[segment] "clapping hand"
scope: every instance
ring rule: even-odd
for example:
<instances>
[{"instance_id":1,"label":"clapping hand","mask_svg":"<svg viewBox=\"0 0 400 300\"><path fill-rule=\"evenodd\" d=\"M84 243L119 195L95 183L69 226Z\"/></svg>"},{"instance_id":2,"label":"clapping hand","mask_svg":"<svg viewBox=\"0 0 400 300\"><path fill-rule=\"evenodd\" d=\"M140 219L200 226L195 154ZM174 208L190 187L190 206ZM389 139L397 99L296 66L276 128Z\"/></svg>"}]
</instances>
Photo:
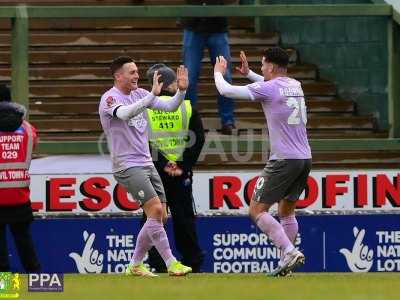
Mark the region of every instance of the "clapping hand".
<instances>
[{"instance_id":1,"label":"clapping hand","mask_svg":"<svg viewBox=\"0 0 400 300\"><path fill-rule=\"evenodd\" d=\"M227 62L223 56L219 56L217 57L216 58L216 62L214 68L214 73L219 72L223 74L221 75L224 75L226 71L227 67Z\"/></svg>"},{"instance_id":2,"label":"clapping hand","mask_svg":"<svg viewBox=\"0 0 400 300\"><path fill-rule=\"evenodd\" d=\"M186 67L182 65L180 65L177 69L177 83L178 89L182 91L187 89L189 84L188 73L188 71Z\"/></svg>"},{"instance_id":3,"label":"clapping hand","mask_svg":"<svg viewBox=\"0 0 400 300\"><path fill-rule=\"evenodd\" d=\"M240 56L241 64L240 68L238 67L235 68L239 73L245 76L247 76L250 70L249 67L248 63L247 58L244 51L240 51Z\"/></svg>"},{"instance_id":4,"label":"clapping hand","mask_svg":"<svg viewBox=\"0 0 400 300\"><path fill-rule=\"evenodd\" d=\"M155 71L153 77L153 83L151 92L156 96L157 96L161 93L162 85L163 87L163 82L160 83L159 80L161 76L161 75L158 74L158 71Z\"/></svg>"}]
</instances>

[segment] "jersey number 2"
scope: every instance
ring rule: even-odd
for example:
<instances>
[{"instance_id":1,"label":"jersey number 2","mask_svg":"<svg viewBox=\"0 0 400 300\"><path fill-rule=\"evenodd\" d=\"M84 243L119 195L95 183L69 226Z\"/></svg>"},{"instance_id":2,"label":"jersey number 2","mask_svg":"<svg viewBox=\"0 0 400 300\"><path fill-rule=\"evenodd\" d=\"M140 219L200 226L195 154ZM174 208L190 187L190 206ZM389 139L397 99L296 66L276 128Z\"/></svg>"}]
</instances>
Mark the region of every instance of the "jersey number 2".
<instances>
[{"instance_id":1,"label":"jersey number 2","mask_svg":"<svg viewBox=\"0 0 400 300\"><path fill-rule=\"evenodd\" d=\"M293 97L289 97L287 100L286 105L287 103L288 107L293 108L293 112L290 115L288 119L288 124L291 125L299 125L302 120L305 126L307 123L307 116L305 102L303 97L296 97L298 98Z\"/></svg>"}]
</instances>

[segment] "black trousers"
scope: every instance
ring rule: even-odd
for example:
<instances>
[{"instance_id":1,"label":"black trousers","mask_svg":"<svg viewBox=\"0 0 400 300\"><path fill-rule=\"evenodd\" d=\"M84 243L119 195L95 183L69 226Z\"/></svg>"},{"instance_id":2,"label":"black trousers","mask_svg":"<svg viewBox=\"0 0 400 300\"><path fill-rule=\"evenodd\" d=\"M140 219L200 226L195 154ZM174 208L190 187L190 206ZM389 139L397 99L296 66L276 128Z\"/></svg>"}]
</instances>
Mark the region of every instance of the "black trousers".
<instances>
[{"instance_id":1,"label":"black trousers","mask_svg":"<svg viewBox=\"0 0 400 300\"><path fill-rule=\"evenodd\" d=\"M192 181L191 177L186 177L182 176L174 178L160 172L160 176L163 182L167 200L167 204L172 216L173 228L176 248L182 257L182 263L193 268L193 272L199 272L204 258L204 254L199 246L196 225L196 218L194 210L194 202L192 192ZM159 272L165 272L166 270L165 264L155 248L153 246L149 253L149 264ZM143 215L141 226L143 225L146 219L146 215Z\"/></svg>"},{"instance_id":2,"label":"black trousers","mask_svg":"<svg viewBox=\"0 0 400 300\"><path fill-rule=\"evenodd\" d=\"M34 247L30 231L30 225L31 221L23 221L19 222L13 222L8 224L11 232L13 236L16 247L22 264L24 268L27 273L36 273L40 272L40 266ZM6 223L0 223L0 272L10 272L10 267L8 257L8 253L6 237Z\"/></svg>"}]
</instances>

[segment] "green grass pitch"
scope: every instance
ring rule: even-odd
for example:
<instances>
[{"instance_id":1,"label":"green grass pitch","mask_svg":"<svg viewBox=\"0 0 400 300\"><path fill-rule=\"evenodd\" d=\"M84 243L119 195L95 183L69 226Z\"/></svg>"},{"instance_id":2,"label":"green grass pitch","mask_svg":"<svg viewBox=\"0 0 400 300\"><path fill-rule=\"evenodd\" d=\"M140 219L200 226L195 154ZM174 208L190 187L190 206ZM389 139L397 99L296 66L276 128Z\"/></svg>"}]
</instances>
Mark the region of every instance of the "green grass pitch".
<instances>
[{"instance_id":1,"label":"green grass pitch","mask_svg":"<svg viewBox=\"0 0 400 300\"><path fill-rule=\"evenodd\" d=\"M129 277L122 275L86 275L64 274L64 292L54 293L27 292L27 276L22 276L20 299L41 299L100 300L136 299L141 300L155 299L160 300L176 300L180 299L191 300L232 300L236 299L251 300L263 299L272 300L276 299L283 300L371 300L383 300L400 299L400 290L399 285L400 275L395 273L376 273L360 274L338 273L301 273L289 278L269 278L261 274L191 274L186 277L170 277L163 275L157 278L147 278Z\"/></svg>"}]
</instances>

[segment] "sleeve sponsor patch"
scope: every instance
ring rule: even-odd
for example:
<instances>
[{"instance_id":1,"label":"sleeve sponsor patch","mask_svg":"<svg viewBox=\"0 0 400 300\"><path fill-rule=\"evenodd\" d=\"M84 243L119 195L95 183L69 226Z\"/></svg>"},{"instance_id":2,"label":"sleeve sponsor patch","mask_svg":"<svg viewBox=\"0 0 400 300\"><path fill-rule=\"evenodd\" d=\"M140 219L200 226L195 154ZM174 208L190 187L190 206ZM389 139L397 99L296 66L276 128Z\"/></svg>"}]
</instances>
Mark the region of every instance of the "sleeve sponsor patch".
<instances>
[{"instance_id":1,"label":"sleeve sponsor patch","mask_svg":"<svg viewBox=\"0 0 400 300\"><path fill-rule=\"evenodd\" d=\"M109 107L109 108L115 105L116 104L116 100L111 96L109 96L106 100L107 107Z\"/></svg>"}]
</instances>

